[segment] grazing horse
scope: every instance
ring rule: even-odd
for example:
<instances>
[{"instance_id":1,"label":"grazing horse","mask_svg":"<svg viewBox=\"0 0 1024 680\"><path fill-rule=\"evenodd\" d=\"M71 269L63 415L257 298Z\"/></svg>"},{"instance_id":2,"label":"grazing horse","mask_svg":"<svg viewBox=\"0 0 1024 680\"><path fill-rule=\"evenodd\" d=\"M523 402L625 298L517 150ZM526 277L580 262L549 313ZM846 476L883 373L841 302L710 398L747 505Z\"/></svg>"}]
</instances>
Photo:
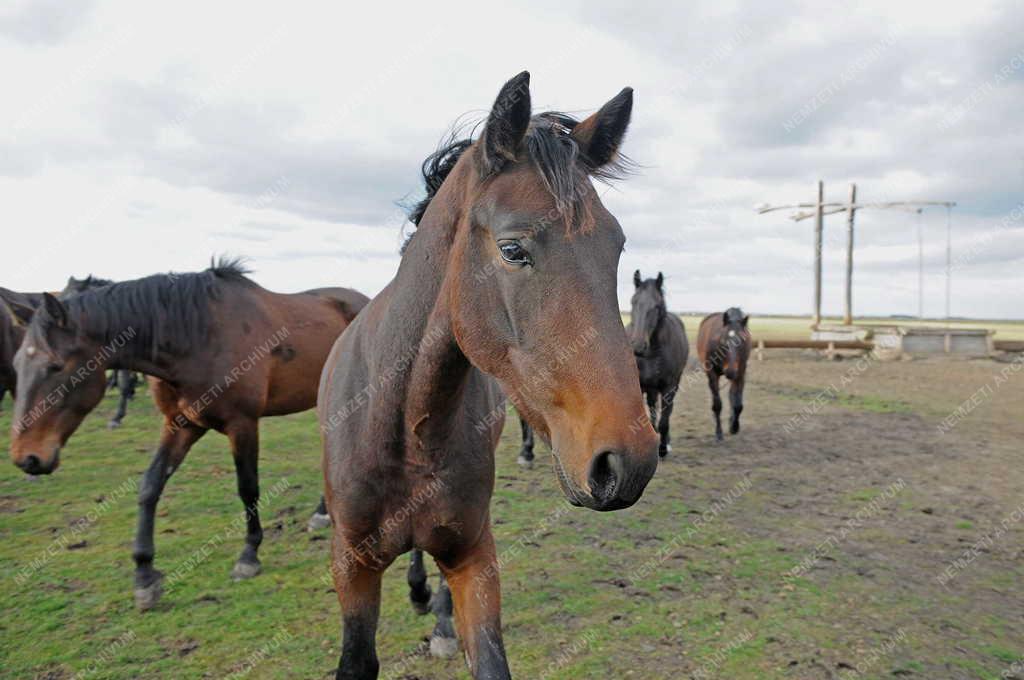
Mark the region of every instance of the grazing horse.
<instances>
[{"instance_id":1,"label":"grazing horse","mask_svg":"<svg viewBox=\"0 0 1024 680\"><path fill-rule=\"evenodd\" d=\"M31 319L35 310L43 301L42 293L21 293L0 287L0 404L6 391L11 392L12 398L16 398L16 372L13 364L14 356L23 339L25 327Z\"/></svg>"},{"instance_id":2,"label":"grazing horse","mask_svg":"<svg viewBox=\"0 0 1024 680\"><path fill-rule=\"evenodd\" d=\"M506 394L522 415L552 447L554 474L571 504L604 511L629 507L638 500L659 463L654 429L630 427L646 415L636 370L618 310L615 273L625 240L619 224L603 205L589 177L610 178L618 173L617 151L630 117L633 93L628 87L583 122L559 113L531 114L528 72L523 72L503 85L478 139L452 142L423 163L429 194L416 212L418 227L406 245L396 276L339 338L325 366L317 405L324 444L325 495L333 523L332 572L342 612L343 640L337 678L378 678L376 637L383 571L400 555L415 548L433 555L447 582L435 600L435 611L450 618L453 603L456 626L473 678L510 678L501 632L498 568L488 509L495 481L494 452L504 423ZM415 553L409 572L412 599L422 601L425 575ZM445 638L431 648L456 648L454 634Z\"/></svg>"},{"instance_id":3,"label":"grazing horse","mask_svg":"<svg viewBox=\"0 0 1024 680\"><path fill-rule=\"evenodd\" d=\"M117 412L108 423L108 428L113 429L120 427L127 411L128 401L134 398L136 389L140 382L137 372L120 369L111 372L107 385L108 390L117 386L120 396ZM91 289L111 285L114 281L95 277L90 274L84 279L69 278L64 290L60 293L60 298L64 299Z\"/></svg>"},{"instance_id":4,"label":"grazing horse","mask_svg":"<svg viewBox=\"0 0 1024 680\"><path fill-rule=\"evenodd\" d=\"M732 307L724 312L709 315L702 320L698 331L697 350L704 371L707 377L712 397L712 407L716 428L716 439L721 441L723 437L720 414L722 409L722 403L719 392L719 384L722 374L730 380L730 393L731 413L730 434L737 434L740 430L740 415L743 410L743 393L746 369L751 348L751 337L748 327L749 316L745 316L739 308Z\"/></svg>"},{"instance_id":5,"label":"grazing horse","mask_svg":"<svg viewBox=\"0 0 1024 680\"><path fill-rule=\"evenodd\" d=\"M656 279L643 280L638 269L634 274L635 291L632 298L630 322L626 329L637 363L641 389L646 398L652 424L660 434L659 456L665 457L671 449L670 442L669 423L680 380L689 356L689 347L683 322L678 316L667 311L663 285L663 274L659 272Z\"/></svg>"},{"instance_id":6,"label":"grazing horse","mask_svg":"<svg viewBox=\"0 0 1024 680\"><path fill-rule=\"evenodd\" d=\"M159 445L139 487L139 517L134 547L136 604L142 611L155 605L161 594L162 574L154 568L154 520L158 501L167 480L182 463L193 444L211 428L229 437L247 523L246 545L233 571L234 578L250 578L262 570L256 553L263 538L258 509L258 419L297 412L314 407L319 376L332 345L368 299L344 288L314 293L282 294L270 292L250 280L237 261L222 261L199 273L157 275L90 290L62 301L48 294L34 315L15 358L19 389L15 405L11 450L14 463L28 474L49 474L58 467L61 448L103 396L106 369L136 370L153 377L152 395L164 418Z\"/></svg>"}]
</instances>

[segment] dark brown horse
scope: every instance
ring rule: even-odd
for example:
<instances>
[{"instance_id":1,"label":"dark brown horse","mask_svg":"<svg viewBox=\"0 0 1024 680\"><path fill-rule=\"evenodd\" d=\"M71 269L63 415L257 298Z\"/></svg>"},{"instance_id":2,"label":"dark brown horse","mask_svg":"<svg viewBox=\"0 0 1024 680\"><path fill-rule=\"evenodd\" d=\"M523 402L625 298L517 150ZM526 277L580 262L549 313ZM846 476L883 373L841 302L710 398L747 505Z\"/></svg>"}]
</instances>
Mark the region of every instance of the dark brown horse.
<instances>
[{"instance_id":1,"label":"dark brown horse","mask_svg":"<svg viewBox=\"0 0 1024 680\"><path fill-rule=\"evenodd\" d=\"M603 207L589 177L614 175L618 148L630 118L633 91L626 89L581 123L555 112L531 116L529 77L525 72L504 84L478 140L453 142L424 163L429 187L439 187L418 212L418 228L407 245L395 279L372 301L337 342L323 371L318 408L324 441L325 492L334 526L332 572L341 607L344 632L338 678L376 678L379 666L375 646L383 572L400 555L417 547L433 556L445 577L459 633L473 678L509 678L500 624L500 590L488 509L495 479L494 451L504 423L504 393L553 449L553 466L561 488L572 505L611 511L635 504L658 465L657 440L653 429L630 426L647 417L616 297L616 269L625 239L616 219Z\"/></svg>"},{"instance_id":2,"label":"dark brown horse","mask_svg":"<svg viewBox=\"0 0 1024 680\"><path fill-rule=\"evenodd\" d=\"M634 274L635 291L631 301L631 316L626 332L630 340L637 363L641 389L646 398L652 423L660 434L659 456L665 457L671 449L669 423L678 387L689 356L689 347L683 323L677 315L669 313L666 307L662 272L656 278L643 280L638 269Z\"/></svg>"},{"instance_id":3,"label":"dark brown horse","mask_svg":"<svg viewBox=\"0 0 1024 680\"><path fill-rule=\"evenodd\" d=\"M743 410L743 394L746 370L751 348L751 337L748 327L749 316L745 316L740 309L733 307L724 312L709 315L702 320L698 331L697 348L702 367L707 376L712 397L712 407L716 429L716 437L720 442L723 438L721 419L722 403L719 391L720 379L723 375L730 380L731 423L730 434L737 434L740 430L740 415Z\"/></svg>"},{"instance_id":4,"label":"dark brown horse","mask_svg":"<svg viewBox=\"0 0 1024 680\"><path fill-rule=\"evenodd\" d=\"M11 452L14 463L29 474L47 474L57 469L61 448L104 394L104 369L132 369L154 377L152 395L165 420L158 448L140 484L138 524L134 547L136 604L143 610L154 606L161 593L162 574L153 568L154 550L153 534L156 506L167 479L181 465L193 444L211 428L229 437L247 523L246 545L232 573L237 578L253 577L262 569L256 553L263 537L258 512L258 420L263 417L302 411L314 407L319 376L330 348L368 299L348 289L322 289L314 293L278 294L266 290L249 280L237 262L224 261L200 273L157 275L91 290L63 301L47 294L31 322L15 358L19 389L15 406Z\"/></svg>"},{"instance_id":5,"label":"dark brown horse","mask_svg":"<svg viewBox=\"0 0 1024 680\"><path fill-rule=\"evenodd\" d=\"M123 369L112 371L107 384L107 390L117 386L119 394L119 402L116 412L108 423L108 428L113 429L120 427L127 412L128 402L134 398L136 388L141 381L136 372ZM65 299L73 295L80 294L88 290L114 284L112 280L95 277L90 274L85 279L78 279L73 276L69 278L67 283L60 295L60 299Z\"/></svg>"},{"instance_id":6,"label":"dark brown horse","mask_svg":"<svg viewBox=\"0 0 1024 680\"><path fill-rule=\"evenodd\" d=\"M37 307L42 303L43 293L21 293L0 287L0 403L2 403L5 392L9 391L14 399L16 395L16 372L13 365L14 356L24 337L24 329L31 319Z\"/></svg>"}]
</instances>

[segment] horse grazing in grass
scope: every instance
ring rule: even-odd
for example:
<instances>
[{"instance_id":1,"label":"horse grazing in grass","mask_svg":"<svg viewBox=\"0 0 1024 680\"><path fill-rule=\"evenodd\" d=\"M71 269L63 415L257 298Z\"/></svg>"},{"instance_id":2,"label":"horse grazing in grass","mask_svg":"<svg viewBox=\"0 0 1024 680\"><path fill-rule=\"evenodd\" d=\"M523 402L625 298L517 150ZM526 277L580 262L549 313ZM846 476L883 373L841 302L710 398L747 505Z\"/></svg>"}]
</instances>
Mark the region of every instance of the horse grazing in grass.
<instances>
[{"instance_id":1,"label":"horse grazing in grass","mask_svg":"<svg viewBox=\"0 0 1024 680\"><path fill-rule=\"evenodd\" d=\"M113 429L120 427L127 412L128 401L134 398L136 388L141 382L136 372L123 369L119 369L111 372L107 385L108 390L117 386L120 395L118 407L116 413L108 423L108 428ZM95 277L90 274L84 279L69 278L64 290L60 293L60 298L64 299L91 289L112 285L114 281Z\"/></svg>"},{"instance_id":2,"label":"horse grazing in grass","mask_svg":"<svg viewBox=\"0 0 1024 680\"><path fill-rule=\"evenodd\" d=\"M23 339L25 328L30 321L36 309L43 301L43 293L21 293L0 287L0 404L7 390L12 394L12 398L16 397L16 372L13 364L14 356Z\"/></svg>"},{"instance_id":3,"label":"horse grazing in grass","mask_svg":"<svg viewBox=\"0 0 1024 680\"><path fill-rule=\"evenodd\" d=\"M401 554L416 548L433 555L448 584L434 611L450 616L453 601L456 625L473 678L509 678L501 631L498 568L488 509L495 481L494 452L504 421L506 396L552 448L555 475L569 503L597 510L624 509L637 501L659 464L654 429L630 427L646 414L616 298L616 270L625 239L616 219L603 207L589 177L617 174L617 151L630 117L633 93L628 87L583 122L558 113L531 115L529 75L524 72L504 84L478 139L453 142L425 162L428 187L436 187L420 206L418 228L405 247L397 275L339 338L324 368L317 407L324 443L325 494L333 523L332 572L341 607L344 633L337 678L377 678L379 666L375 646L383 571ZM410 568L411 598L421 600L425 573ZM448 639L431 649L455 649L454 635Z\"/></svg>"},{"instance_id":4,"label":"horse grazing in grass","mask_svg":"<svg viewBox=\"0 0 1024 680\"><path fill-rule=\"evenodd\" d=\"M746 369L751 348L751 337L748 327L749 316L745 316L739 308L732 307L724 312L709 315L702 320L698 331L697 350L704 371L707 377L712 397L712 409L715 421L717 441L723 439L721 420L722 403L719 391L720 378L724 375L730 382L730 393L731 413L730 434L737 434L740 430L740 415L743 410L743 395Z\"/></svg>"},{"instance_id":5,"label":"horse grazing in grass","mask_svg":"<svg viewBox=\"0 0 1024 680\"><path fill-rule=\"evenodd\" d=\"M683 323L679 317L668 312L665 301L663 273L659 272L656 278L643 280L638 269L634 274L635 291L631 301L631 316L626 331L631 343L638 367L641 389L646 399L652 424L658 431L660 438L659 455L664 458L671 449L669 423L679 384L689 356L689 347Z\"/></svg>"},{"instance_id":6,"label":"horse grazing in grass","mask_svg":"<svg viewBox=\"0 0 1024 680\"><path fill-rule=\"evenodd\" d=\"M28 474L49 474L58 467L61 448L103 396L105 369L135 370L153 377L152 395L164 418L159 445L140 483L138 524L134 547L136 605L144 610L154 606L161 594L162 574L154 568L154 520L157 503L168 478L182 463L191 447L211 428L229 437L238 484L247 519L246 545L232 572L235 578L250 578L262 570L256 553L263 538L258 509L258 420L263 417L299 412L314 407L319 375L332 344L368 300L362 294L344 289L285 295L269 292L248 279L237 261L222 261L199 273L157 275L90 290L62 301L48 294L34 315L15 358L19 388L15 405L11 450L14 463Z\"/></svg>"}]
</instances>

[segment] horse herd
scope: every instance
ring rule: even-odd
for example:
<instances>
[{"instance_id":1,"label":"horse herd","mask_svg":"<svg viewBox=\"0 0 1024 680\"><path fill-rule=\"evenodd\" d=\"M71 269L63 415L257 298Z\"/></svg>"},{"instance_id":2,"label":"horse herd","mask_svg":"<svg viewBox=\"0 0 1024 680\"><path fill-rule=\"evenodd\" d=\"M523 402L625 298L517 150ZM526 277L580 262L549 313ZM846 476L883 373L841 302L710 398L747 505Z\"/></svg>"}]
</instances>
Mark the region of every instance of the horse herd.
<instances>
[{"instance_id":1,"label":"horse herd","mask_svg":"<svg viewBox=\"0 0 1024 680\"><path fill-rule=\"evenodd\" d=\"M163 576L154 566L154 518L162 489L196 442L211 429L229 438L247 523L245 545L231 573L240 580L260 573L259 418L317 408L323 445L324 496L312 522L333 525L331 572L342 610L343 640L337 678L377 678L376 638L383 573L402 553L413 552L407 577L414 609L438 616L430 647L436 655L451 656L461 643L473 678L510 678L502 639L497 561L489 511L495 476L494 456L509 401L523 418L523 464L533 460L533 429L551 446L555 477L570 504L607 512L634 505L670 448L669 420L689 352L680 318L667 312L662 275L646 280L636 271L630 324L623 327L616 295L617 269L625 238L617 220L603 205L591 180L621 177L625 161L618 151L632 114L633 91L627 87L588 118L578 120L559 112L532 113L527 72L504 84L477 138L452 139L422 164L428 194L411 212L416 229L403 248L397 275L373 300L346 288L322 288L295 294L272 293L252 282L238 262L224 259L197 273L156 275L132 281L73 280L61 295L0 292L8 312L0 315L0 383L15 395L11 447L13 462L28 474L49 474L59 466L61 449L104 394L108 368L123 391L118 422L136 372L149 376L152 396L164 419L158 447L139 487L138 523L133 550L135 602L141 611L152 608L161 597ZM731 380L732 433L738 432L750 336L745 315L735 308L703 319L696 346L712 392L716 435L721 438L719 384L722 374ZM437 592L432 594L423 564L423 551L433 556L443 575Z\"/></svg>"}]
</instances>

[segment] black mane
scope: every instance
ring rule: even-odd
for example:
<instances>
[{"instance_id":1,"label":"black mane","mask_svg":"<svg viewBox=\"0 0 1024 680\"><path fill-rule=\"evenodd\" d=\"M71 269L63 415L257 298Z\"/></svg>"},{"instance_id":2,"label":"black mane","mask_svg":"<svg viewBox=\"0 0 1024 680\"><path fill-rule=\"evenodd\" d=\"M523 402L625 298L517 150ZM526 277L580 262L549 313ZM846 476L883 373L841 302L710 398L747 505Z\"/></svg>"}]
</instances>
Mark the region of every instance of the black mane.
<instances>
[{"instance_id":1,"label":"black mane","mask_svg":"<svg viewBox=\"0 0 1024 680\"><path fill-rule=\"evenodd\" d=\"M582 154L576 141L570 134L580 121L565 113L552 111L533 116L523 142L526 153L540 175L545 187L554 199L559 215L568 218L571 230L576 222L583 222L581 229L586 230L586 217L583 200L592 188L587 177L592 176L604 181L619 179L629 173L633 163L621 154L602 167L594 168ZM472 131L468 137L460 138L456 129L448 134L437 150L425 159L421 167L426 196L412 207L408 215L409 221L418 226L428 206L462 155L475 142ZM403 253L412 236L402 247Z\"/></svg>"},{"instance_id":2,"label":"black mane","mask_svg":"<svg viewBox=\"0 0 1024 680\"><path fill-rule=\"evenodd\" d=\"M113 343L122 334L131 333L132 341L124 350L142 358L152 359L161 351L177 356L189 354L208 340L213 320L209 302L220 299L228 285L256 285L245 276L248 272L239 259L223 258L211 262L211 267L201 272L160 274L86 290L63 300L72 323L84 334L105 344ZM43 305L34 320L43 328L53 320Z\"/></svg>"},{"instance_id":3,"label":"black mane","mask_svg":"<svg viewBox=\"0 0 1024 680\"><path fill-rule=\"evenodd\" d=\"M744 314L740 308L735 307L731 307L724 312L724 316L726 324L742 323L744 318Z\"/></svg>"}]
</instances>

